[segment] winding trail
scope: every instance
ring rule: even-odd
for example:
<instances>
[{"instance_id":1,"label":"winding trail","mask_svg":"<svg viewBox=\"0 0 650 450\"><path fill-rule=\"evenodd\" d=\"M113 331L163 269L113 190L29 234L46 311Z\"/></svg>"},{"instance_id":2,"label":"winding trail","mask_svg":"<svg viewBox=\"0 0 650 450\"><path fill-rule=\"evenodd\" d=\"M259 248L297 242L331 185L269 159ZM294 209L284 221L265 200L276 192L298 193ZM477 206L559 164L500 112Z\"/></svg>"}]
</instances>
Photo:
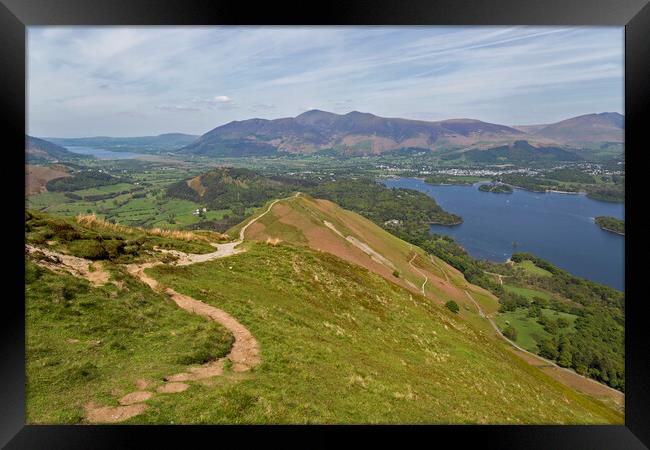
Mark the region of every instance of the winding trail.
<instances>
[{"instance_id":1,"label":"winding trail","mask_svg":"<svg viewBox=\"0 0 650 450\"><path fill-rule=\"evenodd\" d=\"M417 272L422 276L424 277L424 281L421 287L422 293L425 297L426 296L425 291L425 285L426 285L428 281L428 277L418 268L412 263L418 255L417 254L415 251L413 256L409 261L409 265ZM412 250L412 245L411 248Z\"/></svg>"},{"instance_id":2,"label":"winding trail","mask_svg":"<svg viewBox=\"0 0 650 450\"><path fill-rule=\"evenodd\" d=\"M507 278L512 276L508 275L503 275L496 273L485 271L483 271L484 273L489 274L495 276L499 279L500 284L503 285L503 278Z\"/></svg>"},{"instance_id":3,"label":"winding trail","mask_svg":"<svg viewBox=\"0 0 650 450\"><path fill-rule=\"evenodd\" d=\"M250 221L240 229L239 236L239 241L234 241L238 243L243 242L245 236L245 232L249 226L270 212L274 205L279 202L285 200L289 200L289 199L298 197L301 193L297 191L294 195L280 199L274 200L264 212Z\"/></svg>"},{"instance_id":4,"label":"winding trail","mask_svg":"<svg viewBox=\"0 0 650 450\"><path fill-rule=\"evenodd\" d=\"M145 402L157 394L168 394L182 392L189 388L188 381L195 381L222 375L226 361L230 360L233 372L245 372L258 365L261 361L259 344L250 331L227 312L161 285L158 281L145 273L145 269L164 264L160 261L137 264L130 264L125 267L128 273L137 278L155 291L162 291L181 308L189 312L203 316L218 323L232 333L234 342L228 355L197 367L189 367L187 371L171 375L163 378L164 383L156 388L156 393L146 390L147 383L140 379L137 384L138 390L128 393L119 399L120 406L99 406L92 402L85 405L85 416L87 421L94 423L114 423L123 421L143 413L149 407ZM243 242L248 227L270 212L273 206L280 201L299 196L299 192L290 197L273 201L266 210L242 227L239 233L239 240L222 244L210 244L218 248L214 252L203 254L189 254L179 251L158 249L158 251L176 256L175 266L185 266L231 256L246 251L237 247Z\"/></svg>"},{"instance_id":5,"label":"winding trail","mask_svg":"<svg viewBox=\"0 0 650 450\"><path fill-rule=\"evenodd\" d=\"M450 280L446 270L444 270L442 266L439 265L433 256L434 255L430 255L430 259L433 264L442 272L447 282L450 282Z\"/></svg>"},{"instance_id":6,"label":"winding trail","mask_svg":"<svg viewBox=\"0 0 650 450\"><path fill-rule=\"evenodd\" d=\"M570 369L559 366L556 363L524 349L508 338L503 334L491 317L485 314L479 304L467 290L465 290L466 295L470 298L475 305L480 316L487 319L498 336L509 344L515 349L523 354L517 354L529 364L537 367L562 383L584 393L598 397L606 397L610 399L618 406L622 408L624 404L624 394L621 392L595 380L581 375ZM552 369L555 373L550 372Z\"/></svg>"}]
</instances>

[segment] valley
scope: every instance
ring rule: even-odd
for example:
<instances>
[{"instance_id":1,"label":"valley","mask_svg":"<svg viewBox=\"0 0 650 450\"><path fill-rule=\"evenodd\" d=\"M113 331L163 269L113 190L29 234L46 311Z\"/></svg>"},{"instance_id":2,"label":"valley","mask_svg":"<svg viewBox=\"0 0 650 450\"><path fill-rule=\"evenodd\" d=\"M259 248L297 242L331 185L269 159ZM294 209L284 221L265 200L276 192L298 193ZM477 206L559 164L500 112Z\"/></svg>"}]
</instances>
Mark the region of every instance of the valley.
<instances>
[{"instance_id":1,"label":"valley","mask_svg":"<svg viewBox=\"0 0 650 450\"><path fill-rule=\"evenodd\" d=\"M624 163L613 154L579 153L568 138L532 137L524 144L519 130L487 128L511 141L446 148L381 150L342 136L336 151L286 149L267 155L240 134L219 135L218 155L204 147L214 140L174 134L142 138L55 139L57 144L98 146L108 153L95 156L61 153L47 157L47 147L26 165L26 206L28 321L39 324L28 330L29 374L38 386L29 390L29 423L621 423L624 404L623 293L566 272L529 251L527 240L512 233L513 245L503 257L481 259L458 231L474 228L475 218L458 203L430 190L467 189L500 202L543 190L555 206L558 192L584 192L591 202L623 199ZM437 130L438 136L486 124L475 122L412 123L352 114L355 126ZM295 119L305 127L322 127L322 120L345 124L350 117L311 113ZM236 357L241 340L252 343L254 364L240 366ZM140 333L132 331L141 320L146 322ZM254 122L255 126L275 128L276 124ZM317 378L320 389L316 395L311 388ZM242 144L256 151L239 153ZM102 299L115 299L105 310ZM186 338L170 344L182 332Z\"/></svg>"}]
</instances>

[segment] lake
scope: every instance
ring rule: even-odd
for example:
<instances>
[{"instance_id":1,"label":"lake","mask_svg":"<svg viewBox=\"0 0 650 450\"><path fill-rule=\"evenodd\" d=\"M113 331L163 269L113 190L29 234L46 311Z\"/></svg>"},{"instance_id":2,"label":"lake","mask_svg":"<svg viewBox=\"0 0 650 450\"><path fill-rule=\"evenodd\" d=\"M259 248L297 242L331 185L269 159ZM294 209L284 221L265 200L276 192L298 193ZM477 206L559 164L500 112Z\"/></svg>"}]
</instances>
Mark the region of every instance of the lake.
<instances>
[{"instance_id":1,"label":"lake","mask_svg":"<svg viewBox=\"0 0 650 450\"><path fill-rule=\"evenodd\" d=\"M595 216L609 216L624 219L624 207L623 203L610 203L591 199L582 194L536 193L516 188L512 194L498 194L478 191L478 184L470 186L446 185L430 185L419 179L409 178L381 180L386 186L414 189L425 193L435 199L446 211L460 215L464 220L463 224L451 227L430 225L431 232L450 235L475 258L504 262L515 252L529 252L549 261L572 274L605 284L620 290L624 290L624 237L600 229L594 222Z\"/></svg>"},{"instance_id":2,"label":"lake","mask_svg":"<svg viewBox=\"0 0 650 450\"><path fill-rule=\"evenodd\" d=\"M71 152L81 154L94 156L98 159L104 160L119 159L133 159L145 156L147 155L137 153L127 152L119 152L96 148L83 146L66 146L65 148Z\"/></svg>"}]
</instances>

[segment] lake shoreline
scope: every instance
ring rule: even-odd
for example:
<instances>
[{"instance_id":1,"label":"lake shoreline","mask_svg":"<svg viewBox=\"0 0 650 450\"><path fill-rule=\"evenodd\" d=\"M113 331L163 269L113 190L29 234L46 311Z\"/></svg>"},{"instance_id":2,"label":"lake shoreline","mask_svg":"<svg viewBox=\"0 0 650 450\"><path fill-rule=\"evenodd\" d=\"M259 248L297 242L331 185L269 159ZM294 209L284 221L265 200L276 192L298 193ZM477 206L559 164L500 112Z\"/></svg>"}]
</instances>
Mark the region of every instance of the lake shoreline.
<instances>
[{"instance_id":1,"label":"lake shoreline","mask_svg":"<svg viewBox=\"0 0 650 450\"><path fill-rule=\"evenodd\" d=\"M620 290L624 288L624 241L593 226L593 218L599 216L624 217L624 204L604 202L573 192L568 196L558 192L547 192L541 195L526 189L515 189L511 195L484 195L475 186L451 185L431 185L411 176L380 181L387 186L417 190L431 196L443 209L463 218L462 226L446 224L430 224L430 233L450 236L474 258L503 263L515 252L528 252L548 261L573 274ZM516 248L511 245L515 240L518 244Z\"/></svg>"}]
</instances>

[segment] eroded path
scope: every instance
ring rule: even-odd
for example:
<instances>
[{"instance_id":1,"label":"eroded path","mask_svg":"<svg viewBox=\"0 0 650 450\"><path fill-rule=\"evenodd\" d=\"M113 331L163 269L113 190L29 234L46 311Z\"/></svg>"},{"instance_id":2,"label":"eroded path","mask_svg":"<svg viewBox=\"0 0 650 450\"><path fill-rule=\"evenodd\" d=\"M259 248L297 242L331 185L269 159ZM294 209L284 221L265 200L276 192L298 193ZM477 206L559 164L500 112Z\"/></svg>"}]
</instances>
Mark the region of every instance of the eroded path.
<instances>
[{"instance_id":1,"label":"eroded path","mask_svg":"<svg viewBox=\"0 0 650 450\"><path fill-rule=\"evenodd\" d=\"M190 367L187 371L170 375L164 378L164 383L156 388L155 392L146 389L146 383L140 383L139 390L127 394L119 399L120 406L100 406L92 402L85 405L85 417L91 423L113 423L123 421L143 413L147 408L146 401L158 394L169 394L182 392L189 388L188 381L195 381L222 375L227 360L231 362L231 367L234 372L246 372L260 363L260 347L255 338L246 327L225 311L163 286L156 280L144 272L147 269L164 263L158 261L147 263L126 265L126 269L130 274L149 286L153 290L165 293L181 308L189 312L203 316L218 323L232 333L234 342L228 355L200 366ZM203 255L187 254L176 251L168 251L178 257L176 265L187 265L230 256L243 251L235 248L240 241L226 244L215 244L217 251Z\"/></svg>"},{"instance_id":2,"label":"eroded path","mask_svg":"<svg viewBox=\"0 0 650 450\"><path fill-rule=\"evenodd\" d=\"M414 254L412 258L408 262L410 266L424 278L423 284L422 284L421 288L422 294L426 296L425 289L425 287L428 281L428 277L418 268L413 264L413 262L416 258L418 256L416 251ZM412 245L411 248L412 250Z\"/></svg>"},{"instance_id":3,"label":"eroded path","mask_svg":"<svg viewBox=\"0 0 650 450\"><path fill-rule=\"evenodd\" d=\"M126 266L127 272L146 284L153 290L164 293L181 308L189 312L203 316L218 323L228 330L234 337L233 345L228 355L200 366L190 367L186 371L164 377L164 383L155 389L148 389L148 382L139 379L136 384L137 390L126 394L119 399L119 406L102 406L90 401L85 406L85 418L90 423L114 423L123 421L143 413L149 407L145 402L158 394L169 394L182 392L189 388L188 382L195 381L222 375L226 361L230 361L232 372L246 372L258 365L261 361L259 344L251 332L231 315L220 309L161 285L158 281L145 273L146 269L163 264L160 260L138 264L130 264ZM30 246L26 246L26 253L36 253L40 264L55 270L65 270L75 275L89 279L94 284L102 284L109 280L108 273L100 270L96 267L90 268L91 262L84 259L62 254ZM255 217L242 227L239 233L239 240L221 244L210 244L217 248L214 252L203 254L190 254L174 250L155 249L160 252L173 255L176 259L171 265L185 266L231 256L246 251L238 247L243 242L247 228L271 211L272 207L280 201L300 195L298 191L293 196L273 201L263 213Z\"/></svg>"},{"instance_id":4,"label":"eroded path","mask_svg":"<svg viewBox=\"0 0 650 450\"><path fill-rule=\"evenodd\" d=\"M231 332L234 338L234 342L228 355L224 357L197 367L190 367L187 371L164 377L164 383L156 388L155 392L146 389L148 384L142 380L137 383L138 390L128 393L119 399L120 406L100 406L92 402L85 405L85 418L91 423L113 423L123 421L143 413L148 407L145 402L157 394L169 394L182 392L189 388L188 382L200 380L222 375L226 361L230 361L232 371L237 372L246 372L261 363L259 343L248 329L225 311L163 286L156 280L144 272L147 269L164 263L158 261L138 264L131 264L126 266L127 271L154 290L164 292L181 308L189 312L203 316L218 323ZM250 221L240 230L239 240L223 244L214 244L216 251L205 254L192 254L171 250L158 250L164 253L172 254L177 258L173 265L183 266L231 256L245 251L237 247L243 242L246 229L269 212L276 203L284 199L279 199L272 202L264 212ZM294 196L301 195L297 192Z\"/></svg>"}]
</instances>

